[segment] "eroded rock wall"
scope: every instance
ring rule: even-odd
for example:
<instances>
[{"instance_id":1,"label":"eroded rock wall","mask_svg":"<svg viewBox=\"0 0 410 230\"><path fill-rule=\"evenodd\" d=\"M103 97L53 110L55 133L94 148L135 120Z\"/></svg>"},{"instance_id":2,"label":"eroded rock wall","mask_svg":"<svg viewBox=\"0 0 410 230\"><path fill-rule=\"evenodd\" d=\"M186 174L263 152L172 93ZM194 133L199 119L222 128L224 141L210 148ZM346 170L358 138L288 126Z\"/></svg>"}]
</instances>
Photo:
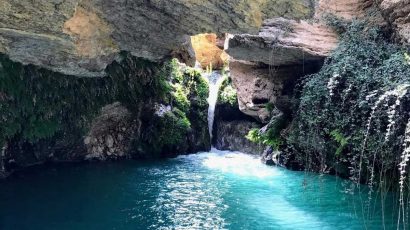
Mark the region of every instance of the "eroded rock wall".
<instances>
[{"instance_id":1,"label":"eroded rock wall","mask_svg":"<svg viewBox=\"0 0 410 230\"><path fill-rule=\"evenodd\" d=\"M299 65L305 62L316 61L322 60L329 55L336 47L338 43L338 36L331 28L321 23L312 23L305 21L298 21L281 18L265 20L264 23L258 35L254 35L244 34L236 35L230 40L228 52L234 59L254 62L274 66L295 65Z\"/></svg>"},{"instance_id":2,"label":"eroded rock wall","mask_svg":"<svg viewBox=\"0 0 410 230\"><path fill-rule=\"evenodd\" d=\"M268 103L277 106L276 99L283 94L289 95L289 88L281 86L287 81L291 81L316 71L325 58L329 57L339 44L339 34L328 23L329 17L336 17L342 20L366 19L373 25L385 27L387 25L377 8L377 4L370 0L350 0L346 1L324 0L315 1L315 13L311 19L297 20L286 18L278 18L266 19L263 23L258 34L235 34L229 41L227 52L232 58L232 77L236 83L240 108L245 113L264 123L268 122L270 117L265 108Z\"/></svg>"},{"instance_id":3,"label":"eroded rock wall","mask_svg":"<svg viewBox=\"0 0 410 230\"><path fill-rule=\"evenodd\" d=\"M186 35L193 35L201 33L212 32L222 34L226 32L235 33L256 33L264 19L280 16L301 19L309 17L313 14L313 6L309 0L276 0L272 1L262 0L212 0L208 1L186 0L160 0L150 1L138 0L134 1L122 0L72 0L34 1L0 0L0 52L8 55L12 60L27 64L33 64L66 74L84 76L100 76L105 74L104 69L109 64L118 56L119 51L128 51L134 56L156 61L168 56L186 42Z\"/></svg>"}]
</instances>

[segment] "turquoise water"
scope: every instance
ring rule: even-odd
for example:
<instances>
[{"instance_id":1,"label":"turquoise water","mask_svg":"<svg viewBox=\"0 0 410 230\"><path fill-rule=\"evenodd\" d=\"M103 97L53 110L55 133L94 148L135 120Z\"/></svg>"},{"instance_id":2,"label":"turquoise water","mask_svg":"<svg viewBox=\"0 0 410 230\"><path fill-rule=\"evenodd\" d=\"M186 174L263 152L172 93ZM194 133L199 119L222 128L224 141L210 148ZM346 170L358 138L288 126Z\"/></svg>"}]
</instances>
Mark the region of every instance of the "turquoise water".
<instances>
[{"instance_id":1,"label":"turquoise water","mask_svg":"<svg viewBox=\"0 0 410 230\"><path fill-rule=\"evenodd\" d=\"M0 230L39 229L192 229L324 229L383 229L383 219L378 202L370 205L372 211L366 211L368 197L366 188L361 194L349 195L346 191L349 183L336 177L294 172L279 168L265 166L256 158L241 153L221 152L215 150L211 153L203 153L154 162L125 162L50 166L45 168L28 170L0 183ZM394 225L396 221L392 207L391 197L387 197L385 204L384 226L388 229L397 229Z\"/></svg>"}]
</instances>

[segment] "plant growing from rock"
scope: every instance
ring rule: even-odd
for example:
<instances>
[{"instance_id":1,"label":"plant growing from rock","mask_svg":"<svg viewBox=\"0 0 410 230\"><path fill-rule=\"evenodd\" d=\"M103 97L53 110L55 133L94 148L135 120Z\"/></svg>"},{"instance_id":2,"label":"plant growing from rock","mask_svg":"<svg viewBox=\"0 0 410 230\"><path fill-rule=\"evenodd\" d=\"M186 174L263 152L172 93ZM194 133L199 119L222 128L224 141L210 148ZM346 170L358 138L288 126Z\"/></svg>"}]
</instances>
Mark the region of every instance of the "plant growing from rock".
<instances>
[{"instance_id":1,"label":"plant growing from rock","mask_svg":"<svg viewBox=\"0 0 410 230\"><path fill-rule=\"evenodd\" d=\"M228 104L232 106L236 106L238 103L237 93L235 88L233 87L231 78L227 76L224 76L224 79L223 79L221 84L219 93L218 98L218 103L223 104Z\"/></svg>"}]
</instances>

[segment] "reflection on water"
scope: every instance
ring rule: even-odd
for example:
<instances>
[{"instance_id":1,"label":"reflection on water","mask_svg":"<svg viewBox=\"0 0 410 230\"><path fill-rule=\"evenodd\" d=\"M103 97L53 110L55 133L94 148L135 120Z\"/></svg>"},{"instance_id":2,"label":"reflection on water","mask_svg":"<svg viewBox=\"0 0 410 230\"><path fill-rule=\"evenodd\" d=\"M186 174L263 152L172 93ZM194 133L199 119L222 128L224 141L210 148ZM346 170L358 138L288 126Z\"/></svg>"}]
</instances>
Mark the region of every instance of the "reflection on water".
<instances>
[{"instance_id":1,"label":"reflection on water","mask_svg":"<svg viewBox=\"0 0 410 230\"><path fill-rule=\"evenodd\" d=\"M288 171L280 168L264 166L256 157L235 152L221 152L213 149L211 152L185 156L162 161L140 163L136 162L111 163L58 166L27 171L0 183L0 229L172 229L344 229L383 229L382 214L376 198L372 199L370 212L364 212L367 200L367 190L353 196L345 192L349 183L336 177ZM387 197L385 221L386 229L395 229L395 211L391 197Z\"/></svg>"}]
</instances>

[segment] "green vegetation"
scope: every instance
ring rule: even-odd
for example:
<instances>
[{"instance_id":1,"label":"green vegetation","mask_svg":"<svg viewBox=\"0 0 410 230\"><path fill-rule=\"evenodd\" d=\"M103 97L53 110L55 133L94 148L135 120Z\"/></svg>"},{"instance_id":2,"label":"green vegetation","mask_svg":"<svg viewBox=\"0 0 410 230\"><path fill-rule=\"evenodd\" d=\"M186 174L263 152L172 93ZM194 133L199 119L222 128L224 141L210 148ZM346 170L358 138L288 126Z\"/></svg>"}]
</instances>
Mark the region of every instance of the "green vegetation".
<instances>
[{"instance_id":1,"label":"green vegetation","mask_svg":"<svg viewBox=\"0 0 410 230\"><path fill-rule=\"evenodd\" d=\"M275 150L279 150L280 147L284 145L284 140L282 136L281 137L281 132L285 127L287 122L283 115L279 117L277 117L273 118L267 126L261 129L254 129L250 130L246 137L249 141L262 144L266 146L270 146Z\"/></svg>"},{"instance_id":2,"label":"green vegetation","mask_svg":"<svg viewBox=\"0 0 410 230\"><path fill-rule=\"evenodd\" d=\"M238 106L237 98L237 94L236 90L232 85L232 79L229 77L225 75L220 87L218 98L218 103L223 104L228 104L232 106Z\"/></svg>"},{"instance_id":3,"label":"green vegetation","mask_svg":"<svg viewBox=\"0 0 410 230\"><path fill-rule=\"evenodd\" d=\"M274 109L275 107L273 103L270 102L266 104L266 108L270 114Z\"/></svg>"},{"instance_id":4,"label":"green vegetation","mask_svg":"<svg viewBox=\"0 0 410 230\"><path fill-rule=\"evenodd\" d=\"M381 100L382 94L397 89L401 89L410 82L409 67L405 50L400 46L387 42L383 35L382 31L377 28L369 28L364 22L354 22L350 24L338 23L339 29L342 33L342 41L331 57L326 60L324 65L320 72L307 77L300 82L300 89L297 93L298 104L296 109L294 122L286 142L292 148L292 152L296 152L296 158L310 169L320 171L325 167L334 167L338 164L344 167L349 167L349 176L356 181L366 181L373 184L375 175L374 168L382 168L379 174L390 175L390 182L397 181L398 175L397 165L400 161L405 128L409 117L408 96L403 96L400 101L391 93ZM388 124L394 120L387 135ZM377 107L378 99L382 105ZM393 117L389 118L389 114L393 113Z\"/></svg>"},{"instance_id":5,"label":"green vegetation","mask_svg":"<svg viewBox=\"0 0 410 230\"><path fill-rule=\"evenodd\" d=\"M278 150L283 143L283 139L281 139L279 135L275 133L272 129L270 129L265 133L263 135L259 129L251 129L247 135L245 137L250 141L255 143L259 143L264 145L273 147L274 150Z\"/></svg>"},{"instance_id":6,"label":"green vegetation","mask_svg":"<svg viewBox=\"0 0 410 230\"><path fill-rule=\"evenodd\" d=\"M191 124L187 117L185 113L175 107L173 110L165 113L159 117L154 117L151 128L153 128L153 133L148 133L149 135L148 140L150 140L148 148L151 148L151 151L153 151L153 154L161 154L165 147L168 150L175 146L181 145L185 139L188 132L191 127Z\"/></svg>"},{"instance_id":7,"label":"green vegetation","mask_svg":"<svg viewBox=\"0 0 410 230\"><path fill-rule=\"evenodd\" d=\"M29 143L33 145L46 141L53 142L59 141L76 145L88 131L93 119L97 116L101 108L106 105L118 101L128 108L134 115L136 119L142 119L141 138L136 138L136 151L142 150L145 154L150 152L150 148L156 148L158 153L163 152L163 148L171 146L186 145L186 137L193 127L200 130L206 127L206 119L208 88L207 82L198 71L188 68L181 68L175 60L169 63L162 65L136 58L124 53L120 62L115 62L107 67L107 77L95 78L84 78L64 75L31 66L25 66L11 61L5 56L0 56L0 129L0 143L13 141L13 143ZM161 117L154 116L152 108L156 104L171 105L172 109L168 111Z\"/></svg>"},{"instance_id":8,"label":"green vegetation","mask_svg":"<svg viewBox=\"0 0 410 230\"><path fill-rule=\"evenodd\" d=\"M184 66L180 66L179 62L175 58L173 60L165 64L160 73L165 81L164 94L168 95L157 103L170 106L171 110L159 115L154 116L152 120L146 121L146 131L143 135L143 139L136 143L136 148L143 152L150 152L154 155L169 154L173 152L182 152L187 151L187 143L189 134L194 132L201 137L204 145L208 145L209 141L207 135L207 131L204 132L204 127L207 127L207 111L208 105L207 101L208 93L208 85L207 81L198 70Z\"/></svg>"},{"instance_id":9,"label":"green vegetation","mask_svg":"<svg viewBox=\"0 0 410 230\"><path fill-rule=\"evenodd\" d=\"M346 137L338 130L333 130L330 134L334 141L336 141L339 145L335 153L336 156L340 155L348 143L351 137Z\"/></svg>"},{"instance_id":10,"label":"green vegetation","mask_svg":"<svg viewBox=\"0 0 410 230\"><path fill-rule=\"evenodd\" d=\"M106 78L100 83L93 79L85 78L77 78L56 74L30 66L25 67L20 64L12 62L4 56L0 56L0 92L1 96L0 111L2 115L0 122L0 138L1 142L11 138L17 138L32 142L49 138L64 130L80 129L84 128L84 124L89 122L89 119L93 117L100 107L107 99L107 88L99 86L107 83ZM95 91L88 90L95 87Z\"/></svg>"}]
</instances>

